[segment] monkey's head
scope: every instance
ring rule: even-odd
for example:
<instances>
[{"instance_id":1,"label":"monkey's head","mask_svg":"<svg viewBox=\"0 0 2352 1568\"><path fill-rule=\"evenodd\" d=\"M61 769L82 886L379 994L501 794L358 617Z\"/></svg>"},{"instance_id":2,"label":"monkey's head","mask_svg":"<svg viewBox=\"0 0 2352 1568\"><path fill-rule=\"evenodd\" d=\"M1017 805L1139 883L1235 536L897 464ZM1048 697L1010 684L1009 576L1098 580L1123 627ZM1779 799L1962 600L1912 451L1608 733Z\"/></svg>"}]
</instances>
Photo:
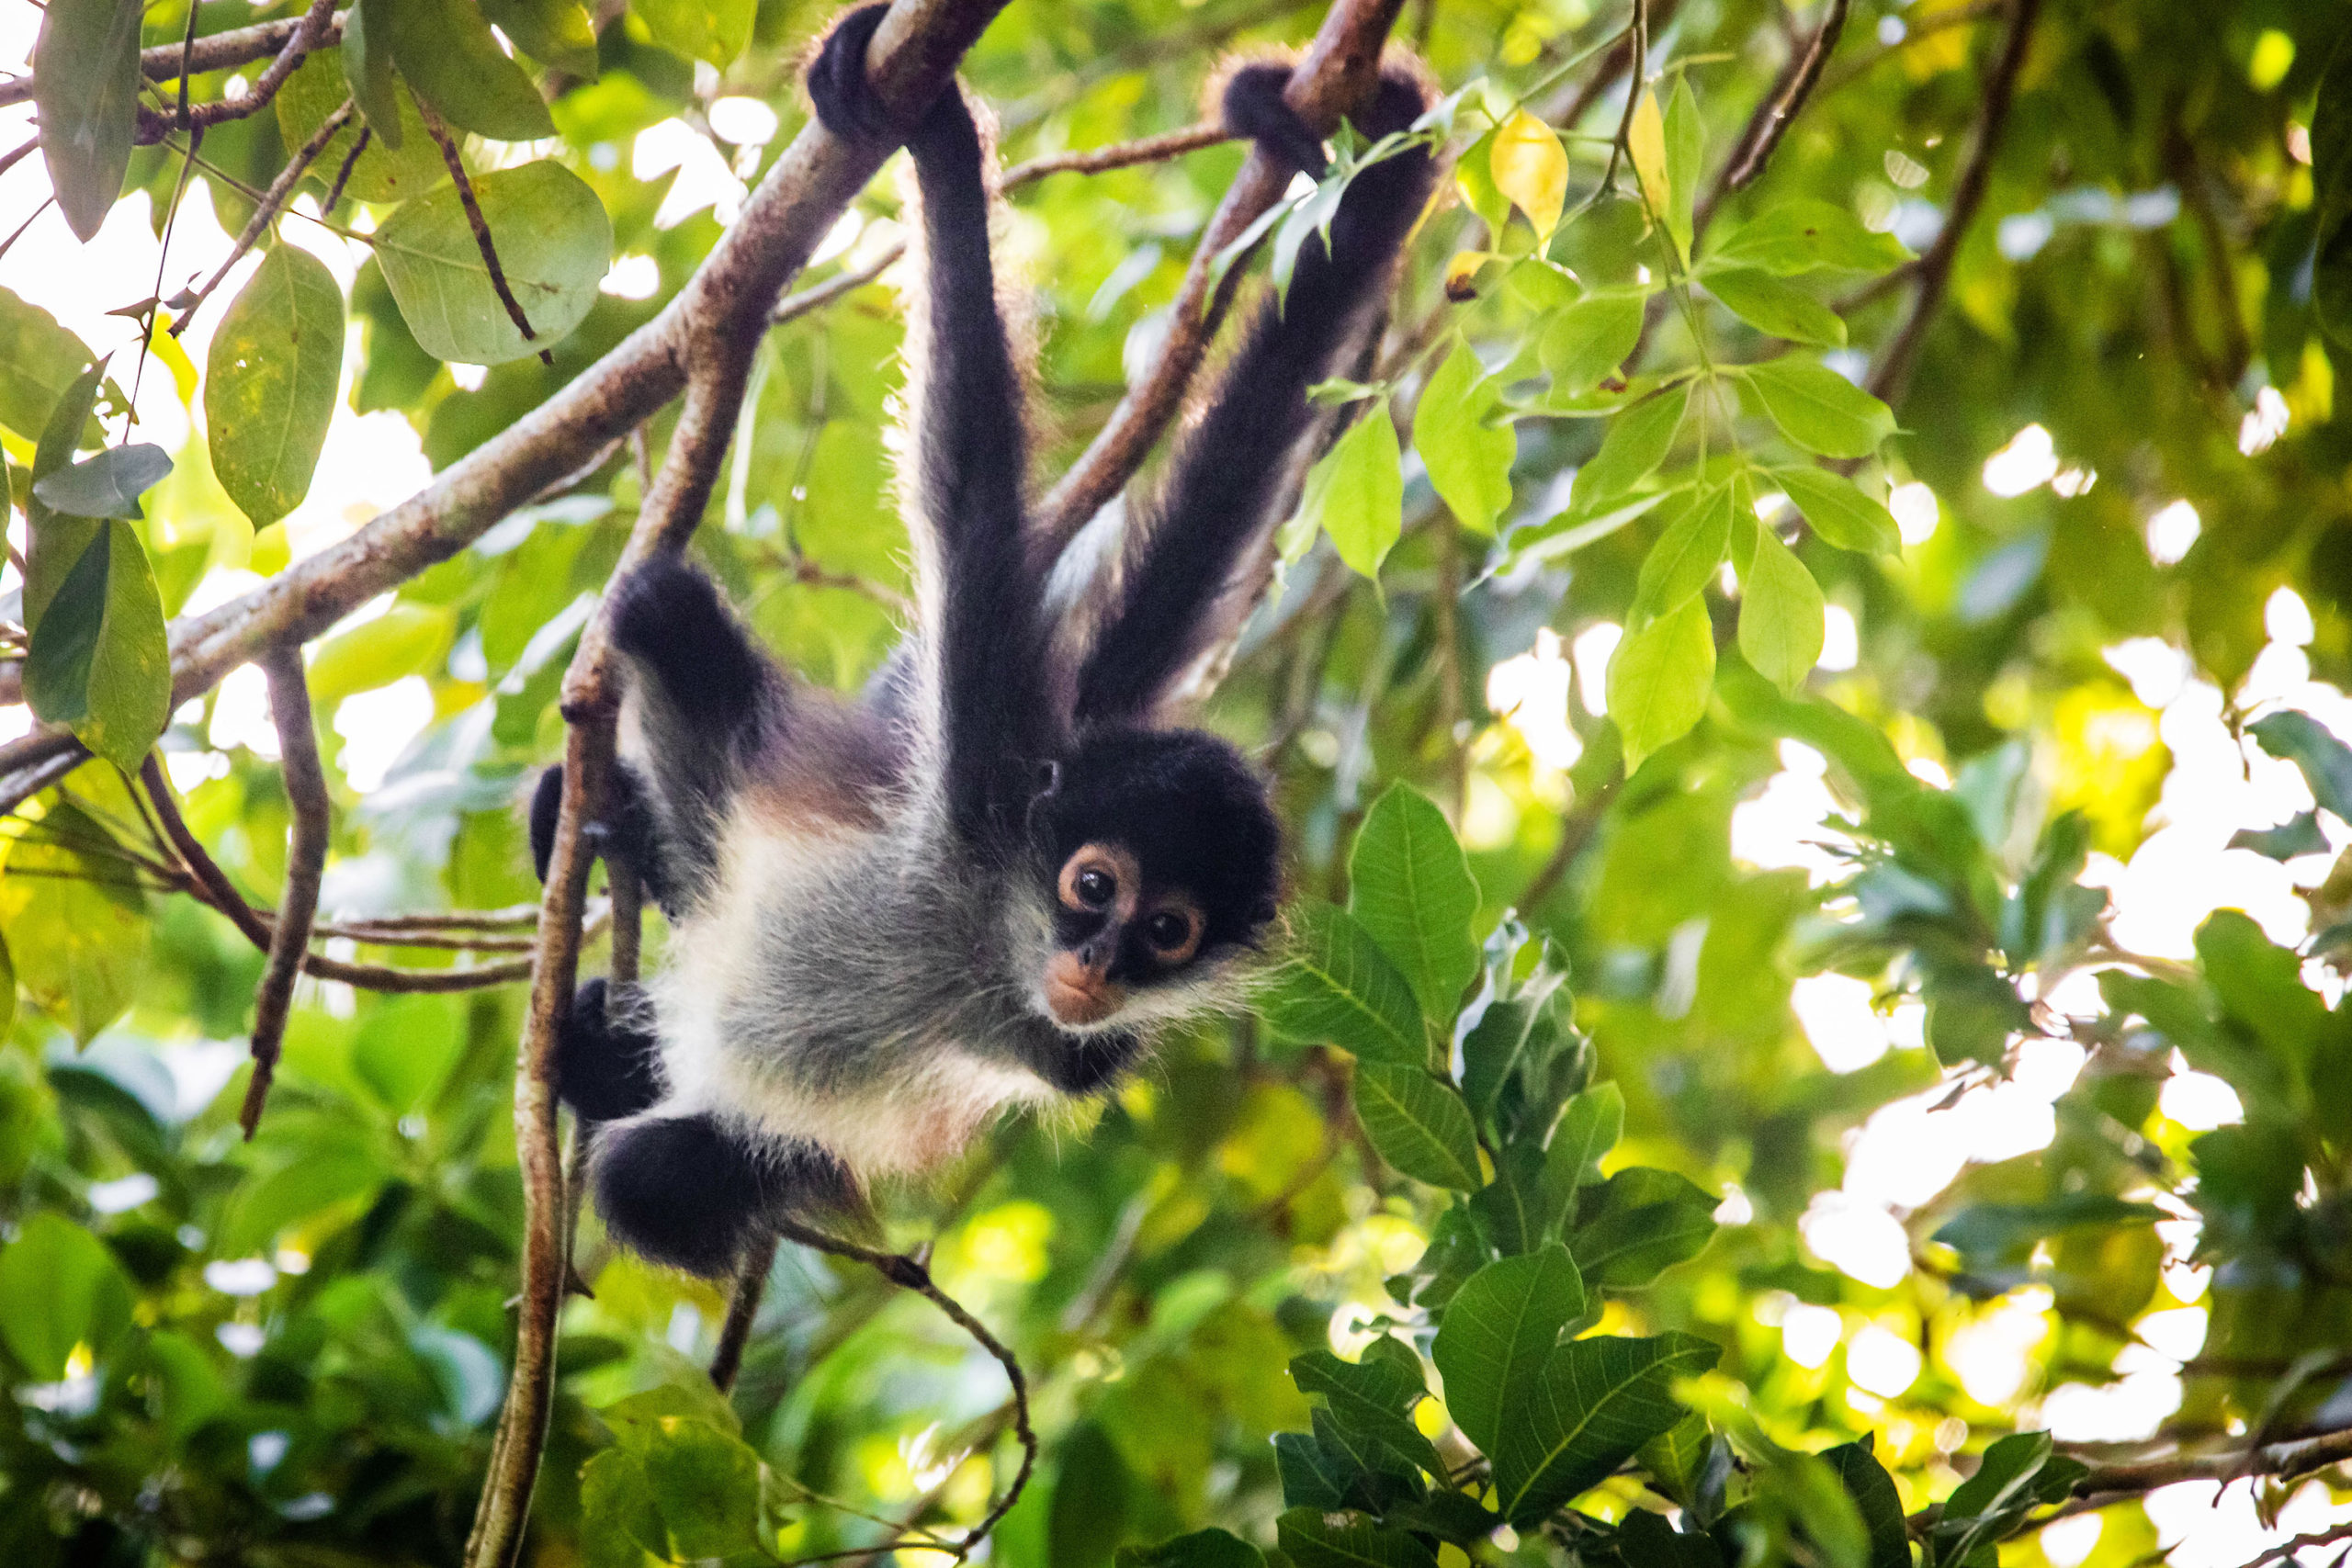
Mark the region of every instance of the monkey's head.
<instances>
[{"instance_id":1,"label":"monkey's head","mask_svg":"<svg viewBox=\"0 0 2352 1568\"><path fill-rule=\"evenodd\" d=\"M1052 944L1036 993L1048 1014L1066 1030L1110 1028L1182 1012L1207 999L1203 991L1256 943L1276 912L1281 835L1263 784L1233 746L1204 731L1122 729L1091 732L1064 761L1034 820L1052 919Z\"/></svg>"}]
</instances>

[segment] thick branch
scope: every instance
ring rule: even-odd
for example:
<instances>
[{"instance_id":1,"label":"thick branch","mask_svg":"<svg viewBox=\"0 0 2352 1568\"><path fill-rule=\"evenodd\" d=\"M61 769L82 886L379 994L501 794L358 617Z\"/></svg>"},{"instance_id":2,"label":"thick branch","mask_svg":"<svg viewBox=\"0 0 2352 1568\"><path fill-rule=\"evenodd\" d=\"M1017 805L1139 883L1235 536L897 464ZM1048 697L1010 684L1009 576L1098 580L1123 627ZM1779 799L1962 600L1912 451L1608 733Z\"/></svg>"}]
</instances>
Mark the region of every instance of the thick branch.
<instances>
[{"instance_id":1,"label":"thick branch","mask_svg":"<svg viewBox=\"0 0 2352 1568\"><path fill-rule=\"evenodd\" d=\"M198 73L225 69L278 54L309 18L305 17L275 20L200 37L186 55L189 71ZM181 74L184 51L180 43L168 43L143 50L140 57L141 76L152 81L167 81ZM37 77L30 73L0 83L0 107L31 100L37 90ZM339 44L345 16L339 13L329 18L322 34L311 45L315 51Z\"/></svg>"},{"instance_id":2,"label":"thick branch","mask_svg":"<svg viewBox=\"0 0 2352 1568\"><path fill-rule=\"evenodd\" d=\"M1832 0L1827 14L1803 52L1791 56L1773 91L1758 108L1743 133L1739 148L1705 197L1693 231L1701 231L1724 196L1745 189L1760 176L1775 150L1819 83L1827 62L1838 44L1849 14L1849 0Z\"/></svg>"},{"instance_id":3,"label":"thick branch","mask_svg":"<svg viewBox=\"0 0 2352 1568\"><path fill-rule=\"evenodd\" d=\"M269 105L288 79L311 51L324 44L329 28L334 25L334 0L312 0L311 7L296 23L270 65L247 92L236 97L190 106L186 104L187 83L182 76L182 106L178 115L164 115L141 107L139 116L138 141L150 145L176 130L200 130L212 125L249 117ZM178 60L187 60L195 51L185 45L173 52ZM181 74L177 61L171 74Z\"/></svg>"},{"instance_id":4,"label":"thick branch","mask_svg":"<svg viewBox=\"0 0 2352 1568\"><path fill-rule=\"evenodd\" d=\"M256 998L250 1048L254 1067L239 1119L246 1138L253 1139L266 1100L298 978L310 942L328 848L331 817L327 786L318 750L311 701L299 648L273 649L263 661L280 746L282 777L292 810L286 884Z\"/></svg>"},{"instance_id":5,"label":"thick branch","mask_svg":"<svg viewBox=\"0 0 2352 1568\"><path fill-rule=\"evenodd\" d=\"M2041 0L2011 0L2009 25L1986 84L1959 177L1936 239L1917 263L1915 274L1918 287L1908 316L1883 353L1870 380L1870 390L1890 405L1901 400L1926 334L1940 308L1960 246L1983 200L2041 6Z\"/></svg>"},{"instance_id":6,"label":"thick branch","mask_svg":"<svg viewBox=\"0 0 2352 1568\"><path fill-rule=\"evenodd\" d=\"M1205 229L1171 310L1171 326L1152 364L1121 400L1086 451L1037 505L1032 549L1041 560L1050 560L1132 477L1180 410L1187 389L1203 362L1240 274L1231 268L1213 289L1210 276L1215 259L1282 197L1293 175L1254 149ZM1346 109L1363 101L1376 83L1380 54L1403 0L1337 0L1293 73L1284 98L1317 130L1334 129Z\"/></svg>"}]
</instances>

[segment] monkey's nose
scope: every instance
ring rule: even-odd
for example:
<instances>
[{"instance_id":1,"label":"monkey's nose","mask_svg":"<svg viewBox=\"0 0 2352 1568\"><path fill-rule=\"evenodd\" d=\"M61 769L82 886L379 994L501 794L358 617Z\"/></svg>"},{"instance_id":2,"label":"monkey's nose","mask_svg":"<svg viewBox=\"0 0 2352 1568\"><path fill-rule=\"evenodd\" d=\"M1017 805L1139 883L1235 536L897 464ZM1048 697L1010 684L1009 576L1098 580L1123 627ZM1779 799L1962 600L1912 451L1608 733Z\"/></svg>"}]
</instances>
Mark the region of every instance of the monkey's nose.
<instances>
[{"instance_id":1,"label":"monkey's nose","mask_svg":"<svg viewBox=\"0 0 2352 1568\"><path fill-rule=\"evenodd\" d=\"M1105 964L1091 961L1098 945L1091 943L1075 953L1067 951L1055 953L1046 965L1044 989L1047 1009L1057 1022L1073 1027L1097 1023L1114 1015L1124 1004L1124 987L1109 982L1103 974Z\"/></svg>"}]
</instances>

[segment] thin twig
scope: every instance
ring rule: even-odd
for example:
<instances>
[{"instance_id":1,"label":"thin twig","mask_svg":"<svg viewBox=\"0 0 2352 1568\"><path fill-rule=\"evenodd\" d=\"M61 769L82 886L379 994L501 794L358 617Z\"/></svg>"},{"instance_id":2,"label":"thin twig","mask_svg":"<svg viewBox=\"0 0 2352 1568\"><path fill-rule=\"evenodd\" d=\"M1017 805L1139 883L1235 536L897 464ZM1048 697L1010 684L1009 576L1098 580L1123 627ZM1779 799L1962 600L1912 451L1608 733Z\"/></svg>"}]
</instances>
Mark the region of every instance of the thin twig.
<instances>
[{"instance_id":1,"label":"thin twig","mask_svg":"<svg viewBox=\"0 0 2352 1568\"><path fill-rule=\"evenodd\" d=\"M1891 405L1902 398L1927 332L1939 312L1962 242L1983 200L2041 6L2041 0L2011 0L2009 26L1987 80L1962 169L1935 241L1920 257L1915 273L1918 285L1909 314L1881 356L1869 383L1871 392Z\"/></svg>"},{"instance_id":2,"label":"thin twig","mask_svg":"<svg viewBox=\"0 0 2352 1568\"><path fill-rule=\"evenodd\" d=\"M176 114L166 116L141 107L137 140L141 145L153 144L175 130L187 131L249 117L270 105L286 81L313 50L324 45L334 19L334 0L313 0L310 9L298 21L268 67L247 92L234 98L191 106L187 102L187 75L181 69L196 53L192 41L175 51L175 72L181 74L181 96Z\"/></svg>"},{"instance_id":3,"label":"thin twig","mask_svg":"<svg viewBox=\"0 0 2352 1568\"><path fill-rule=\"evenodd\" d=\"M1775 90L1758 108L1744 132L1738 152L1724 168L1701 209L1710 214L1724 195L1743 190L1760 176L1775 150L1819 83L1828 59L1837 47L1848 17L1850 0L1831 0L1826 15L1804 51L1791 58ZM1694 231L1703 228L1703 219L1694 220Z\"/></svg>"},{"instance_id":4,"label":"thin twig","mask_svg":"<svg viewBox=\"0 0 2352 1568\"><path fill-rule=\"evenodd\" d=\"M1548 101L1535 110L1538 118L1572 132L1622 75L1625 74L1632 61L1634 40L1630 27L1623 31L1592 73L1565 91L1565 96ZM1651 0L1646 33L1654 36L1668 28L1679 5L1679 0Z\"/></svg>"},{"instance_id":5,"label":"thin twig","mask_svg":"<svg viewBox=\"0 0 2352 1568\"><path fill-rule=\"evenodd\" d=\"M2245 1564L2244 1568L2267 1568L2269 1564L2285 1562L2294 1559L2304 1550L2352 1540L2352 1521L2344 1521L2316 1531L2306 1532L2265 1551ZM2334 1558L2340 1560L2343 1554L2340 1551Z\"/></svg>"},{"instance_id":6,"label":"thin twig","mask_svg":"<svg viewBox=\"0 0 2352 1568\"><path fill-rule=\"evenodd\" d=\"M37 136L0 155L0 175L4 175L40 146L40 140Z\"/></svg>"},{"instance_id":7,"label":"thin twig","mask_svg":"<svg viewBox=\"0 0 2352 1568\"><path fill-rule=\"evenodd\" d=\"M1589 839L1621 783L1622 773L1595 790L1575 813L1563 821L1561 839L1550 856L1516 899L1517 907L1532 914L1540 908Z\"/></svg>"},{"instance_id":8,"label":"thin twig","mask_svg":"<svg viewBox=\"0 0 2352 1568\"><path fill-rule=\"evenodd\" d=\"M292 813L286 880L265 971L256 993L255 1016L250 1044L254 1068L239 1117L247 1142L254 1136L272 1081L295 986L309 942L328 849L331 819L327 785L318 750L312 710L299 648L274 649L263 660L280 748L281 773Z\"/></svg>"},{"instance_id":9,"label":"thin twig","mask_svg":"<svg viewBox=\"0 0 2352 1568\"><path fill-rule=\"evenodd\" d=\"M712 1382L722 1394L730 1392L738 1375L778 1246L777 1238L770 1235L753 1245L737 1277L709 1371Z\"/></svg>"},{"instance_id":10,"label":"thin twig","mask_svg":"<svg viewBox=\"0 0 2352 1568\"><path fill-rule=\"evenodd\" d=\"M781 300L769 318L770 325L779 325L823 308L874 281L905 254L906 243L902 239L884 248L867 262L839 274L822 283L795 292Z\"/></svg>"},{"instance_id":11,"label":"thin twig","mask_svg":"<svg viewBox=\"0 0 2352 1568\"><path fill-rule=\"evenodd\" d=\"M254 246L283 207L295 184L356 110L354 101L347 97L339 108L328 116L293 155L258 200L255 210L214 273L192 294L185 293L167 302L177 311L169 330L176 339L240 259ZM193 161L195 154L192 147L187 155Z\"/></svg>"},{"instance_id":12,"label":"thin twig","mask_svg":"<svg viewBox=\"0 0 2352 1568\"><path fill-rule=\"evenodd\" d=\"M538 336L511 288L496 251L493 239L455 141L438 114L420 105L422 121L439 150L452 179L493 290L510 320L526 341L536 342ZM543 365L554 364L551 351L542 347L537 354Z\"/></svg>"},{"instance_id":13,"label":"thin twig","mask_svg":"<svg viewBox=\"0 0 2352 1568\"><path fill-rule=\"evenodd\" d=\"M182 74L184 71L204 73L277 55L309 19L307 16L266 22L204 36L186 49L178 42L158 45L140 51L140 71L145 80L161 82ZM29 72L0 83L0 107L28 101L37 95L37 76ZM311 46L313 50L332 47L339 42L346 13L334 16Z\"/></svg>"},{"instance_id":14,"label":"thin twig","mask_svg":"<svg viewBox=\"0 0 2352 1568\"><path fill-rule=\"evenodd\" d=\"M936 1284L923 1265L913 1258L870 1247L816 1231L786 1218L775 1228L785 1237L805 1247L866 1264L893 1283L924 1296L1000 1362L1011 1385L1015 1431L1023 1449L1023 1460L1011 1484L981 1520L955 1546L952 1554L958 1562L967 1559L1015 1504L1031 1478L1038 1453L1038 1442L1032 1426L1026 1380L1017 1358L982 1323Z\"/></svg>"},{"instance_id":15,"label":"thin twig","mask_svg":"<svg viewBox=\"0 0 2352 1568\"><path fill-rule=\"evenodd\" d=\"M1645 89L1645 78L1648 43L1648 0L1634 0L1629 33L1630 59L1626 100L1618 127L1611 140L1609 160L1595 194L1596 197L1613 189L1619 164L1628 150L1631 122Z\"/></svg>"},{"instance_id":16,"label":"thin twig","mask_svg":"<svg viewBox=\"0 0 2352 1568\"><path fill-rule=\"evenodd\" d=\"M369 145L373 134L372 127L363 124L342 164L330 189L322 211L323 217L331 218L339 204L358 161Z\"/></svg>"}]
</instances>

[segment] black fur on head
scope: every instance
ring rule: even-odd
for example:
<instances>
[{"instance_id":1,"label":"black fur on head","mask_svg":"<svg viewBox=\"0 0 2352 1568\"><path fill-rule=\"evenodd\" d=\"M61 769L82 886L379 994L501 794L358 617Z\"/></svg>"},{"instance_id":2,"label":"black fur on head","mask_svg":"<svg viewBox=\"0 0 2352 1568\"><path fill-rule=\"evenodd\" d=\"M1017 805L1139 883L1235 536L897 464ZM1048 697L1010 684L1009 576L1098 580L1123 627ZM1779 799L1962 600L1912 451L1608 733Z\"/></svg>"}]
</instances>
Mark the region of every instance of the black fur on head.
<instances>
[{"instance_id":1,"label":"black fur on head","mask_svg":"<svg viewBox=\"0 0 2352 1568\"><path fill-rule=\"evenodd\" d=\"M1081 846L1091 841L1120 842L1136 855L1148 883L1186 889L1199 901L1205 922L1203 949L1231 944L1252 945L1274 915L1279 894L1280 830L1263 784L1235 747L1215 735L1193 729L1150 730L1120 727L1088 731L1062 761L1056 784L1037 804L1033 824L1055 867Z\"/></svg>"}]
</instances>

